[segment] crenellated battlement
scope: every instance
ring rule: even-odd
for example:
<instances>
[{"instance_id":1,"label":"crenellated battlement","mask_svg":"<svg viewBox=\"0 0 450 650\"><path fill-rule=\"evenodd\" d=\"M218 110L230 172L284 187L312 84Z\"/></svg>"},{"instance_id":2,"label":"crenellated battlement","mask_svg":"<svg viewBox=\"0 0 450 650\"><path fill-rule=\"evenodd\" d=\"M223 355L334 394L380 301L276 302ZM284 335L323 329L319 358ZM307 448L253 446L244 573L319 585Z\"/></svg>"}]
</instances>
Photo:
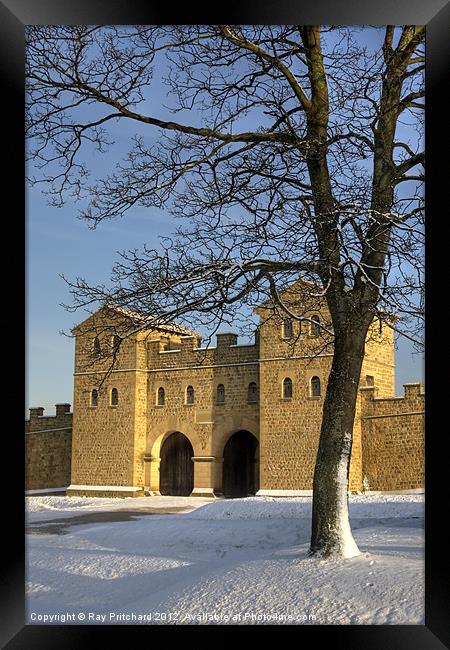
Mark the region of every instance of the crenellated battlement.
<instances>
[{"instance_id":1,"label":"crenellated battlement","mask_svg":"<svg viewBox=\"0 0 450 650\"><path fill-rule=\"evenodd\" d=\"M236 364L257 361L259 356L259 347L258 343L247 345L241 345L237 343L238 335L234 333L216 334L217 342L216 347L200 347L201 340L194 336L181 336L178 342L169 341L166 337L160 337L147 342L147 362L149 370L162 369L172 369L176 367L204 367L228 364Z\"/></svg>"},{"instance_id":2,"label":"crenellated battlement","mask_svg":"<svg viewBox=\"0 0 450 650\"><path fill-rule=\"evenodd\" d=\"M362 401L362 418L395 416L414 412L418 409L423 412L424 406L425 394L423 385L419 383L407 383L403 385L404 395L400 396L382 397L377 396L378 390L377 386L365 386L360 388L360 392Z\"/></svg>"},{"instance_id":3,"label":"crenellated battlement","mask_svg":"<svg viewBox=\"0 0 450 650\"><path fill-rule=\"evenodd\" d=\"M425 395L423 387L420 383L408 383L403 386L405 395L394 397L377 397L377 386L361 387L362 459L363 457L362 477L365 490L383 490L387 484L391 490L401 490L416 489L424 485L424 417Z\"/></svg>"},{"instance_id":4,"label":"crenellated battlement","mask_svg":"<svg viewBox=\"0 0 450 650\"><path fill-rule=\"evenodd\" d=\"M44 407L29 407L30 416L29 419L25 420L25 432L27 433L52 430L66 429L72 427L72 419L73 415L70 411L71 404L67 403L59 403L55 405L55 415L44 415Z\"/></svg>"},{"instance_id":5,"label":"crenellated battlement","mask_svg":"<svg viewBox=\"0 0 450 650\"><path fill-rule=\"evenodd\" d=\"M44 407L30 407L30 418L25 421L25 490L44 490L51 491L52 488L62 492L70 484L71 472L72 426L73 414L70 410L71 405L67 403L57 403L55 407L56 415L44 415Z\"/></svg>"}]
</instances>

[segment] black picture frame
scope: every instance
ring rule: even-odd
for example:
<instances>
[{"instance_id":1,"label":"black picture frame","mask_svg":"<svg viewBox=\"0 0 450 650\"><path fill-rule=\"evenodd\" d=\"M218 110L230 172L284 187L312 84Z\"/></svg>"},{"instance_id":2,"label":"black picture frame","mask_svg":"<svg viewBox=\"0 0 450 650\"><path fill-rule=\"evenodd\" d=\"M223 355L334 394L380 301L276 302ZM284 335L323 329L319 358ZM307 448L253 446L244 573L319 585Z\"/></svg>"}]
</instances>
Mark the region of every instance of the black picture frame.
<instances>
[{"instance_id":1,"label":"black picture frame","mask_svg":"<svg viewBox=\"0 0 450 650\"><path fill-rule=\"evenodd\" d=\"M24 26L30 24L197 24L225 22L231 23L348 24L425 24L427 28L426 44L427 52L426 79L427 99L426 122L427 177L426 188L427 223L426 230L427 243L426 270L427 283L426 368L426 621L424 626L332 626L332 649L349 648L411 650L415 648L438 649L450 646L450 613L447 536L446 531L448 458L441 447L449 428L445 420L448 385L440 375L439 361L446 345L445 301L447 280L443 263L449 256L443 227L449 215L444 198L449 184L448 107L444 100L444 89L450 69L450 5L444 0L365 0L340 2L321 0L303 4L290 0L243 2L230 1L224 6L194 7L191 2L177 7L135 0L96 0L4 0L0 4L0 36L3 107L7 109L3 124L4 200L12 198L3 214L4 252L8 249L14 253L12 266L4 267L5 290L3 317L10 338L12 324L18 342L24 301L20 281L25 279L20 251L24 250L24 215L26 204L23 190L24 170ZM0 627L2 648L78 648L93 645L107 632L107 626L24 626L25 548L23 526L24 471L23 404L17 387L22 383L19 344L11 348L12 355L7 367L19 375L14 385L16 389L4 396L4 409L14 416L12 425L3 429L3 483L4 523L2 540L4 544L2 580L0 584ZM329 626L302 626L300 643L324 643L323 635ZM129 642L130 626L114 626L114 640ZM146 631L146 626L131 626L134 633ZM174 626L163 626L166 634ZM5 478L7 467L12 475Z\"/></svg>"}]
</instances>

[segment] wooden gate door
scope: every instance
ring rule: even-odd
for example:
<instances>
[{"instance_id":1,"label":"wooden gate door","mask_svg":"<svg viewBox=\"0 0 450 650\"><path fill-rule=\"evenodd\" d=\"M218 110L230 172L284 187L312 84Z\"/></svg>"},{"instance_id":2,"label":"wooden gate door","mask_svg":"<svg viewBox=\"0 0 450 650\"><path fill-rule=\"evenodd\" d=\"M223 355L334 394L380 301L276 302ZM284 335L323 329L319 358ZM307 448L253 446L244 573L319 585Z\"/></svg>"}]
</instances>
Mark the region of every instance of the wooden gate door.
<instances>
[{"instance_id":1,"label":"wooden gate door","mask_svg":"<svg viewBox=\"0 0 450 650\"><path fill-rule=\"evenodd\" d=\"M234 498L239 497L243 497L256 494L258 487L259 468L258 466L257 451L259 443L255 437L248 431L239 431L230 438L224 448L223 477L223 486L222 488L224 496Z\"/></svg>"},{"instance_id":2,"label":"wooden gate door","mask_svg":"<svg viewBox=\"0 0 450 650\"><path fill-rule=\"evenodd\" d=\"M170 435L164 442L162 446L160 455L161 459L160 468L160 492L162 495L185 496L189 496L193 490L194 484L194 465L191 459L194 455L192 446L187 437L179 431Z\"/></svg>"}]
</instances>

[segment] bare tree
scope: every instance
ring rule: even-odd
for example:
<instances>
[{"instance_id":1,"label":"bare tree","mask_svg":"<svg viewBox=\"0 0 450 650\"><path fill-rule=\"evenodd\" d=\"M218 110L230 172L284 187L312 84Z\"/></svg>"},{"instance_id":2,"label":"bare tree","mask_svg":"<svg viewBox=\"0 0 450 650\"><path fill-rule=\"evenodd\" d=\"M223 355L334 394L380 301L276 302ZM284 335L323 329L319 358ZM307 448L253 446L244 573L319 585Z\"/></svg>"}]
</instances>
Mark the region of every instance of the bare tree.
<instances>
[{"instance_id":1,"label":"bare tree","mask_svg":"<svg viewBox=\"0 0 450 650\"><path fill-rule=\"evenodd\" d=\"M335 351L325 398L314 484L311 554L351 556L358 553L348 522L348 477L356 399L366 338L374 318L380 318L420 345L423 274L423 173L422 128L424 53L424 28L416 26L365 28L302 26L34 26L27 29L27 130L35 183L45 183L54 205L62 205L68 196L80 201L80 214L93 228L106 219L120 217L135 206L164 207L182 219L174 237L162 241L159 251L147 248L123 253L113 270L110 286L95 286L80 278L70 282L75 308L111 303L147 314L146 326L194 317L197 323L218 327L263 302L278 314L301 320L309 317L307 308L285 299L287 288L300 278L302 304L325 299L332 323L322 326ZM115 171L91 183L83 154L94 146L102 153L112 144L114 128L125 120L135 122L137 131L126 159L117 162ZM152 74L162 71L175 120L161 119L161 107L152 105ZM148 144L147 132L161 135L156 144Z\"/></svg>"}]
</instances>

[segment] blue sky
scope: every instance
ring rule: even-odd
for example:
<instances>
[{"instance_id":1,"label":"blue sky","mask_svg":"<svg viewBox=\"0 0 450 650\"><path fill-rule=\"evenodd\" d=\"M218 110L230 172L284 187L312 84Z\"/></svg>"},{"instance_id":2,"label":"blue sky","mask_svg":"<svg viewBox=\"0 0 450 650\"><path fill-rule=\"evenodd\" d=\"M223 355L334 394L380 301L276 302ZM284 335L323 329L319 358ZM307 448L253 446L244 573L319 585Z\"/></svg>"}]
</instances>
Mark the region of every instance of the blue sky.
<instances>
[{"instance_id":1,"label":"blue sky","mask_svg":"<svg viewBox=\"0 0 450 650\"><path fill-rule=\"evenodd\" d=\"M141 247L144 242L151 247L157 245L158 236L167 235L174 230L175 221L168 212L156 209L134 209L122 219L102 222L96 230L89 229L87 223L77 218L78 206L69 201L60 209L49 207L39 185L27 190L26 200L27 320L26 355L27 369L26 410L31 406L43 406L49 414L53 414L55 402L73 402L73 372L74 340L59 333L70 331L71 327L86 316L84 312L69 313L60 305L71 301L66 285L59 275L63 274L70 278L81 276L93 283L107 282L113 264L117 257L117 251ZM415 354L411 342L401 340L396 351L396 393L402 395L402 383L423 380L424 372L422 355ZM115 129L116 143L108 156L97 155L90 151L87 155L93 178L105 173L105 169L128 150L131 135L138 131L132 121L120 123L120 130ZM154 108L168 102L165 91L157 78L152 89L151 113L159 117L168 117L170 113ZM157 129L146 129L147 143L158 136Z\"/></svg>"}]
</instances>

